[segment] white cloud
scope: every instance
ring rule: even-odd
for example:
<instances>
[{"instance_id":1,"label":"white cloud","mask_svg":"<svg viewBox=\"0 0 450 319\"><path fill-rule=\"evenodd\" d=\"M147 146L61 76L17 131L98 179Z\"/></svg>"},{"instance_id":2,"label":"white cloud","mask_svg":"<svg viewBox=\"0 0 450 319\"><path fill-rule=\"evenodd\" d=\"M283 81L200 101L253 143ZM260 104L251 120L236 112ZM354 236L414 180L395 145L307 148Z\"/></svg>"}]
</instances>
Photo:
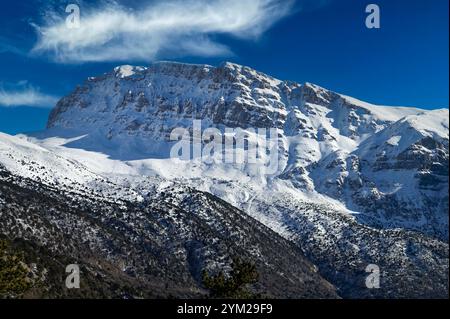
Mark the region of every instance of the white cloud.
<instances>
[{"instance_id":1,"label":"white cloud","mask_svg":"<svg viewBox=\"0 0 450 319\"><path fill-rule=\"evenodd\" d=\"M255 40L276 22L287 15L293 6L293 0L211 0L207 1L195 0L183 1L159 1L139 10L131 10L115 4L111 4L86 12L81 7L81 27L73 30L66 27L65 16L58 16L53 13L45 15L52 18L43 26L36 26L39 36L38 41L33 49L34 53L49 53L56 61L65 63L95 61L123 61L136 60L147 61L157 58L186 55L199 56L217 56L230 54L229 48L213 39L214 35L225 34L244 39Z\"/></svg>"},{"instance_id":2,"label":"white cloud","mask_svg":"<svg viewBox=\"0 0 450 319\"><path fill-rule=\"evenodd\" d=\"M0 106L7 107L21 106L40 107L50 108L54 106L58 99L53 96L41 93L39 90L32 87L23 88L18 90L7 91L3 89L0 89Z\"/></svg>"}]
</instances>

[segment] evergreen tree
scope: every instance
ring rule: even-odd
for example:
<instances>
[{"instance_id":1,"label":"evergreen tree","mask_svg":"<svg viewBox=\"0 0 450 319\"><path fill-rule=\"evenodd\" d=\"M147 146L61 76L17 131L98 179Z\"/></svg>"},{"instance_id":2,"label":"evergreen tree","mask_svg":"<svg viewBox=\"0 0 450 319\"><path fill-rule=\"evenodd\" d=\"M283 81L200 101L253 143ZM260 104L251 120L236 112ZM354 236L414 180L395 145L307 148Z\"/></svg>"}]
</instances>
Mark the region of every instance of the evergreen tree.
<instances>
[{"instance_id":1,"label":"evergreen tree","mask_svg":"<svg viewBox=\"0 0 450 319\"><path fill-rule=\"evenodd\" d=\"M248 288L248 286L257 282L259 277L256 267L253 263L241 260L240 258L233 258L232 269L228 277L221 271L215 276L210 276L204 269L203 274L203 285L210 290L211 297L216 298L250 299L257 298L258 296L251 292Z\"/></svg>"}]
</instances>

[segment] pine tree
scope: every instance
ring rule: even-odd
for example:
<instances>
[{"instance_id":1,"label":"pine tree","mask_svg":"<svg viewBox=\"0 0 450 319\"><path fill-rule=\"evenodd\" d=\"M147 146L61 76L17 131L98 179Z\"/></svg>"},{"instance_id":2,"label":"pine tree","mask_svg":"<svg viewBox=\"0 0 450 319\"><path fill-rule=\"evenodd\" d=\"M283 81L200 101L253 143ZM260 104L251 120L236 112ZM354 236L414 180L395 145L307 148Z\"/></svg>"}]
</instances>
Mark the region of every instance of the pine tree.
<instances>
[{"instance_id":1,"label":"pine tree","mask_svg":"<svg viewBox=\"0 0 450 319\"><path fill-rule=\"evenodd\" d=\"M248 286L257 282L259 277L256 267L253 263L241 260L240 258L233 258L232 269L228 277L221 271L215 276L210 276L205 269L202 276L204 286L210 290L211 297L216 298L250 299L256 298L259 296L252 293L248 288Z\"/></svg>"}]
</instances>

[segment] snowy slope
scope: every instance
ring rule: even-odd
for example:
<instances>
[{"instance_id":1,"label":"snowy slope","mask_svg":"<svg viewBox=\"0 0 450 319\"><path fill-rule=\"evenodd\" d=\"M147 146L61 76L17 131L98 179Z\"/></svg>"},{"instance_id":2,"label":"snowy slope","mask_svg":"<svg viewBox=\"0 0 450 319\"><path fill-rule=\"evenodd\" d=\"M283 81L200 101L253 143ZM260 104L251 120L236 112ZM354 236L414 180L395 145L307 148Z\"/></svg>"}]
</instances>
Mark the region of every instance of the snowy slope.
<instances>
[{"instance_id":1,"label":"snowy slope","mask_svg":"<svg viewBox=\"0 0 450 319\"><path fill-rule=\"evenodd\" d=\"M64 187L76 193L82 194L87 193L94 194L100 198L113 196L114 193L120 199L140 201L143 198L135 191L117 186L100 174L95 172L79 162L75 159L68 156L54 152L18 137L0 133L0 163L4 168L18 176L30 179L55 188Z\"/></svg>"}]
</instances>

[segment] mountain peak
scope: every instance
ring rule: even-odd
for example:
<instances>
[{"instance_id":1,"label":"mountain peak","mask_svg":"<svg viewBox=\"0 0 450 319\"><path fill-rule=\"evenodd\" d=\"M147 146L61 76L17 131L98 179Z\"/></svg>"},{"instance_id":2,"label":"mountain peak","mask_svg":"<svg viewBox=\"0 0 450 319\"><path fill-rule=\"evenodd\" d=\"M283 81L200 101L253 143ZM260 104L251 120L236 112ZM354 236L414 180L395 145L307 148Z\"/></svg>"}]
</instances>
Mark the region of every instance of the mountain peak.
<instances>
[{"instance_id":1,"label":"mountain peak","mask_svg":"<svg viewBox=\"0 0 450 319\"><path fill-rule=\"evenodd\" d=\"M289 132L296 135L297 129L305 125L299 123L304 120L309 121L314 117L319 117L315 122L322 123L325 117L334 119L331 126L338 129L340 134L356 140L362 134L372 133L383 128L386 123L394 122L407 115L416 114L422 111L417 109L381 108L333 92L308 82L302 85L289 81L282 81L248 67L226 61L216 67L205 64L191 64L167 61L154 62L149 67L125 65L117 66L113 71L102 76L90 79L69 95L59 101L49 117L48 128L54 127L83 129L88 132L95 130L105 130L110 137L124 133L133 135L137 134L160 139L164 137L176 126L186 126L188 119L201 119L218 126L249 128L290 128ZM316 124L317 131L323 125ZM295 114L288 116L293 110Z\"/></svg>"},{"instance_id":2,"label":"mountain peak","mask_svg":"<svg viewBox=\"0 0 450 319\"><path fill-rule=\"evenodd\" d=\"M115 76L119 78L125 78L144 71L148 69L146 67L138 66L126 65L122 65L115 68L114 67Z\"/></svg>"},{"instance_id":3,"label":"mountain peak","mask_svg":"<svg viewBox=\"0 0 450 319\"><path fill-rule=\"evenodd\" d=\"M245 66L235 63L227 61L224 61L217 66L217 68L223 69L227 69L233 71L240 72L244 69L248 70L249 71L251 70L255 72L257 71L247 66Z\"/></svg>"},{"instance_id":4,"label":"mountain peak","mask_svg":"<svg viewBox=\"0 0 450 319\"><path fill-rule=\"evenodd\" d=\"M113 72L95 78L91 78L69 95L60 100L49 118L48 127L83 127L87 129L98 128L100 123L105 127L115 126L117 122L123 123L128 127L136 127L136 122L147 129L151 122L158 118L172 119L177 122L184 118L204 119L231 127L281 127L281 122L285 116L286 103L282 87L288 84L250 68L226 61L217 67L204 64L191 64L163 61L153 63L148 67L125 65L114 68Z\"/></svg>"}]
</instances>

